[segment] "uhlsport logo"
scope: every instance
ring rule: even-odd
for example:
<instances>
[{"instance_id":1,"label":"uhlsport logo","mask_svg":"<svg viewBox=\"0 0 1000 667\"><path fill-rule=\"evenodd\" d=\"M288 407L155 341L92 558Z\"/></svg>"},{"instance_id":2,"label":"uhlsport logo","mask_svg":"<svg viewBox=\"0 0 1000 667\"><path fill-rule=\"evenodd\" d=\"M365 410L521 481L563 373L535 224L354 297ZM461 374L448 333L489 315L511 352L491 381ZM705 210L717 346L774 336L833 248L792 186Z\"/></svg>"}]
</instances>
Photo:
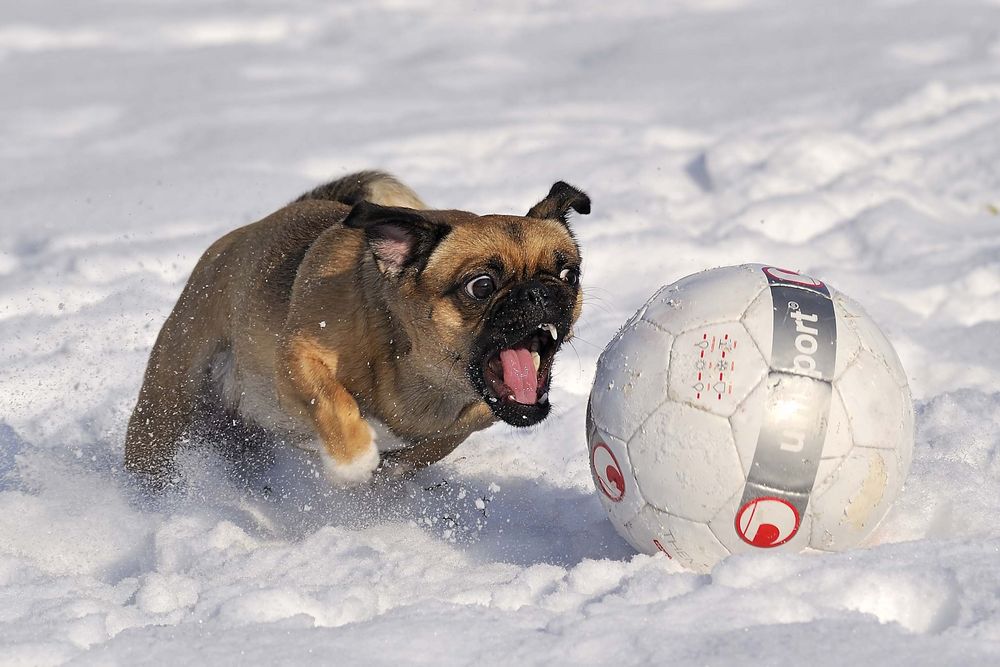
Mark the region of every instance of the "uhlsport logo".
<instances>
[{"instance_id":1,"label":"uhlsport logo","mask_svg":"<svg viewBox=\"0 0 1000 667\"><path fill-rule=\"evenodd\" d=\"M625 481L619 465L613 453L606 443L599 441L592 450L591 459L592 469L602 492L613 502L620 502L625 494Z\"/></svg>"},{"instance_id":2,"label":"uhlsport logo","mask_svg":"<svg viewBox=\"0 0 1000 667\"><path fill-rule=\"evenodd\" d=\"M772 548L787 543L797 532L800 525L800 517L798 511L786 500L775 497L760 497L745 503L737 513L735 523L736 530L741 539L750 545L761 548Z\"/></svg>"}]
</instances>

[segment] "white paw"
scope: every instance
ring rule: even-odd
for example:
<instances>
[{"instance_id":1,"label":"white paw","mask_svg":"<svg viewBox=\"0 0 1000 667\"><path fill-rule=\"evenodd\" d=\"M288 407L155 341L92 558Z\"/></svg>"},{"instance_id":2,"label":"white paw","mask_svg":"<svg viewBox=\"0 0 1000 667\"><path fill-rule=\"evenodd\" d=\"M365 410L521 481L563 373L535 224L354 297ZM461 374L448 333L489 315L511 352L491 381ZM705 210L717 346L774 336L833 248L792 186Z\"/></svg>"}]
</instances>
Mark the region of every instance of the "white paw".
<instances>
[{"instance_id":1,"label":"white paw","mask_svg":"<svg viewBox=\"0 0 1000 667\"><path fill-rule=\"evenodd\" d=\"M325 446L321 447L319 451L326 475L333 485L340 487L356 486L371 481L374 470L379 466L380 458L374 431L373 430L371 444L369 448L350 462L344 463L336 461Z\"/></svg>"},{"instance_id":2,"label":"white paw","mask_svg":"<svg viewBox=\"0 0 1000 667\"><path fill-rule=\"evenodd\" d=\"M406 441L395 435L387 425L376 419L368 418L368 422L373 431L373 439L377 441L377 447L380 452L389 452L412 447L412 443Z\"/></svg>"}]
</instances>

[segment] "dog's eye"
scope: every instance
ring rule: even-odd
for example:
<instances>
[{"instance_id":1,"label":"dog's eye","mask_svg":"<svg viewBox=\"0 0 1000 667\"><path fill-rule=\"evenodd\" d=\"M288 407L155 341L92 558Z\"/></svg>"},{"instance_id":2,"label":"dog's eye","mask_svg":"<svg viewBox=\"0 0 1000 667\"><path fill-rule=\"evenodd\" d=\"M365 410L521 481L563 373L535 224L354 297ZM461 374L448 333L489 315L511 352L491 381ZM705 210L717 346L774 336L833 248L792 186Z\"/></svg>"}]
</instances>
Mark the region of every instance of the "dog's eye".
<instances>
[{"instance_id":1,"label":"dog's eye","mask_svg":"<svg viewBox=\"0 0 1000 667\"><path fill-rule=\"evenodd\" d=\"M564 281L571 285L576 285L579 279L579 275L577 271L573 269L569 268L565 268L559 273L559 278Z\"/></svg>"},{"instance_id":2,"label":"dog's eye","mask_svg":"<svg viewBox=\"0 0 1000 667\"><path fill-rule=\"evenodd\" d=\"M493 279L490 275L482 275L472 279L465 285L465 290L469 295L478 300L484 300L493 294L496 289L495 283Z\"/></svg>"}]
</instances>

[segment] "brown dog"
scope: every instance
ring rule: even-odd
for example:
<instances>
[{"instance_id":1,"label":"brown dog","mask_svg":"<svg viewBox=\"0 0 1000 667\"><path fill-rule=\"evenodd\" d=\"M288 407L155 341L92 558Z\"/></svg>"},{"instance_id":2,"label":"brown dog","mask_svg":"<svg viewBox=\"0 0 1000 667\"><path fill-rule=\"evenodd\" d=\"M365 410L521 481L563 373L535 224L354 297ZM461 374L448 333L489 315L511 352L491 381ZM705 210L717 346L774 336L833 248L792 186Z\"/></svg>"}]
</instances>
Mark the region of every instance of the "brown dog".
<instances>
[{"instance_id":1,"label":"brown dog","mask_svg":"<svg viewBox=\"0 0 1000 667\"><path fill-rule=\"evenodd\" d=\"M554 356L580 314L580 253L567 224L568 210L589 213L588 196L561 181L523 217L475 214L454 210L428 210L412 191L385 173L364 171L323 186L258 222L235 230L214 243L201 258L153 347L136 408L129 422L125 455L126 468L163 480L180 443L194 433L206 404L226 417L219 424L252 427L272 438L319 451L330 479L339 486L367 481L380 463L380 453L404 470L438 461L471 434L500 419L518 427L536 424L549 413L548 389Z\"/></svg>"}]
</instances>

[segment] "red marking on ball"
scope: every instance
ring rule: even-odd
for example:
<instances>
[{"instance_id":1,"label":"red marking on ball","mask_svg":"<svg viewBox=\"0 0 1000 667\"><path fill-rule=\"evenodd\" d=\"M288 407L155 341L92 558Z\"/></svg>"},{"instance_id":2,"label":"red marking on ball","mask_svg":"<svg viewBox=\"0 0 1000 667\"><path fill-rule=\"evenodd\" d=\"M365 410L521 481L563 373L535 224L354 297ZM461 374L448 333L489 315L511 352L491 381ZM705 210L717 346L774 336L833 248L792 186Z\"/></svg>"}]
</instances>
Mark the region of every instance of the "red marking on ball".
<instances>
[{"instance_id":1,"label":"red marking on ball","mask_svg":"<svg viewBox=\"0 0 1000 667\"><path fill-rule=\"evenodd\" d=\"M765 274L777 281L788 284L792 284L804 287L820 288L824 287L824 283L810 276L793 271L775 267L767 266L762 269Z\"/></svg>"},{"instance_id":2,"label":"red marking on ball","mask_svg":"<svg viewBox=\"0 0 1000 667\"><path fill-rule=\"evenodd\" d=\"M740 508L735 519L735 528L737 533L744 542L758 548L773 548L786 543L797 534L801 522L798 510L786 500L778 497L761 497L749 501Z\"/></svg>"},{"instance_id":3,"label":"red marking on ball","mask_svg":"<svg viewBox=\"0 0 1000 667\"><path fill-rule=\"evenodd\" d=\"M672 559L671 555L662 545L659 540L654 538L652 541L658 550L664 554L670 559Z\"/></svg>"},{"instance_id":4,"label":"red marking on ball","mask_svg":"<svg viewBox=\"0 0 1000 667\"><path fill-rule=\"evenodd\" d=\"M625 494L625 478L621 471L620 466L614 454L605 442L598 442L594 447L591 454L591 465L600 490L613 502L620 502ZM597 462L600 456L601 461Z\"/></svg>"},{"instance_id":5,"label":"red marking on ball","mask_svg":"<svg viewBox=\"0 0 1000 667\"><path fill-rule=\"evenodd\" d=\"M605 470L605 475L608 480L617 490L617 496L623 496L625 491L625 485L624 478L619 470L612 465L608 465Z\"/></svg>"}]
</instances>

